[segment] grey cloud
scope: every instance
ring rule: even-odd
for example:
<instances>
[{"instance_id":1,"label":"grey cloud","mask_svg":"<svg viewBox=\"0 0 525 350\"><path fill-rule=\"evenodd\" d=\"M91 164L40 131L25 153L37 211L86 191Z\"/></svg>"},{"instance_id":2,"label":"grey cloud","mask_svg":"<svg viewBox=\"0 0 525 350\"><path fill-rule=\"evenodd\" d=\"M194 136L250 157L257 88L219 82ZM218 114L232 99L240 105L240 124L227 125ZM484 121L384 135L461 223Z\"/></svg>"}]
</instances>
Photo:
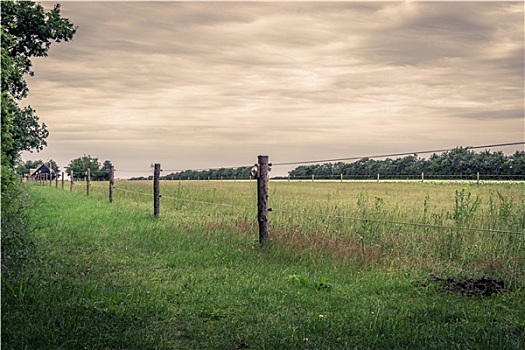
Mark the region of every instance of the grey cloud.
<instances>
[{"instance_id":1,"label":"grey cloud","mask_svg":"<svg viewBox=\"0 0 525 350\"><path fill-rule=\"evenodd\" d=\"M319 148L331 152L337 149L333 144L369 143L378 136L394 144L393 134L405 139L420 134L427 140L442 140L453 119L458 123L477 121L478 136L495 129L493 122L498 119L500 134L511 133L509 124L523 116L523 8L513 4L493 2L487 3L423 2L315 3L107 2L67 2L62 5L63 14L80 27L74 41L53 47L48 58L35 60L36 77L30 79L32 105L57 134L53 141L81 139L85 148L89 134L84 125L108 131L108 136L94 136L95 142L111 142L115 149L138 149L129 139L145 140L154 135L158 139L147 147L170 148L191 146L212 152L221 146L238 153L233 144L243 145L243 152L256 149L273 150L284 147L291 156L300 149ZM60 127L63 118L75 119L75 123ZM270 126L270 130L257 135L254 128ZM460 144L464 139L457 139L446 144ZM419 124L430 125L433 132Z\"/></svg>"}]
</instances>

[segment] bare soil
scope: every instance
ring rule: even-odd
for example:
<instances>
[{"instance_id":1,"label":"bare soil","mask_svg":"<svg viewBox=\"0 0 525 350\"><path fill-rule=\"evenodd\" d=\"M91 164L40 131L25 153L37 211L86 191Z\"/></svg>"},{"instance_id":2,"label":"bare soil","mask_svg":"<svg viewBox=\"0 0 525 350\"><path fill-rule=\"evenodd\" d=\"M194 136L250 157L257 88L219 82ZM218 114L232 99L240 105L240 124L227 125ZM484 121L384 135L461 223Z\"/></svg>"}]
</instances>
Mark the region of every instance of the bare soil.
<instances>
[{"instance_id":1,"label":"bare soil","mask_svg":"<svg viewBox=\"0 0 525 350\"><path fill-rule=\"evenodd\" d=\"M434 275L430 275L427 281L434 283L439 283L445 291L456 292L465 295L491 296L509 289L505 288L505 284L503 280L496 280L489 276L484 276L478 279L468 278L470 279L456 280L450 277L444 279Z\"/></svg>"}]
</instances>

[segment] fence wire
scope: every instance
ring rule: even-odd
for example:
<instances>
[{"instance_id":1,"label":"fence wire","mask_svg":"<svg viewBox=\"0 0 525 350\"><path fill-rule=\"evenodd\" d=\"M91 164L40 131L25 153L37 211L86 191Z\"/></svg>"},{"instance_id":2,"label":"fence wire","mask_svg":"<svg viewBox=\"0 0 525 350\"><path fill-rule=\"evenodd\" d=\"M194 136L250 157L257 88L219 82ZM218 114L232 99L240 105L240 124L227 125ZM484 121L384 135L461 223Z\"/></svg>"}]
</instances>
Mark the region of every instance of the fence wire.
<instances>
[{"instance_id":1,"label":"fence wire","mask_svg":"<svg viewBox=\"0 0 525 350\"><path fill-rule=\"evenodd\" d=\"M339 219L355 221L375 223L386 224L401 225L419 227L424 227L442 229L471 231L491 233L514 234L518 235L521 234L525 234L525 231L496 230L492 229L458 226L439 225L422 223L408 222L401 221L383 220L373 219L367 218L353 217L337 215L323 215L311 213L309 211L308 215L314 217L329 219ZM299 213L290 211L275 209L272 206L272 213L277 213L292 214L298 216L305 214L303 213L299 214Z\"/></svg>"},{"instance_id":2,"label":"fence wire","mask_svg":"<svg viewBox=\"0 0 525 350\"><path fill-rule=\"evenodd\" d=\"M385 224L432 228L447 230L458 230L502 234L520 235L525 233L521 231L501 230L484 228L429 224L405 221L387 220L339 215L324 215L312 213L308 213L308 215L329 220L336 219ZM367 158L371 159L446 152L454 150L456 148L445 148L444 149L426 150L366 156L357 156L329 159L283 162L273 163L273 166L299 165L356 160ZM362 175L343 174L339 175L329 175L325 176L317 175L310 177L280 177L281 180L337 180L348 180L364 178L376 180L375 176L380 174ZM245 210L252 210L254 206L249 206L230 203L213 202L169 196L160 196L165 199L195 203L211 206L238 208ZM457 178L463 180L476 180L476 174L456 175L437 175L425 174L425 180L432 180ZM466 146L467 150L476 149L524 145L525 142L511 142L507 143L493 144L478 146ZM376 181L398 179L418 179L420 175L403 174L391 175L384 174ZM295 211L273 208L271 213L299 216L305 214ZM115 185L114 190L150 197L154 194L125 189ZM218 167L198 169L192 171L208 171L226 169L237 169L252 166L250 165L230 167ZM197 178L202 181L245 180L232 175L231 177L223 177L213 179ZM480 175L484 178L523 178L523 175ZM148 170L118 170L121 172L152 173L153 169ZM80 176L82 182L85 172L71 172L66 175ZM165 169L164 172L183 172L187 170ZM185 179L177 179L177 181L185 181ZM100 170L105 173L108 171Z\"/></svg>"},{"instance_id":3,"label":"fence wire","mask_svg":"<svg viewBox=\"0 0 525 350\"><path fill-rule=\"evenodd\" d=\"M374 223L383 224L399 225L431 228L447 230L453 230L490 233L507 234L511 234L516 235L525 234L525 231L519 231L501 230L475 227L442 225L402 221L388 220L382 220L369 218L345 216L339 215L324 215L308 212L308 216L320 218L329 220L334 219L340 219L353 221ZM216 206L236 208L241 208L245 210L253 210L253 206L249 206L229 203L213 202L176 197L161 195L161 199L168 199L172 200L203 204L212 206ZM270 212L273 214L284 214L293 215L299 217L304 215L306 213L303 212L284 210L272 206ZM152 196L152 193L146 193L118 188L114 188L122 191L147 196Z\"/></svg>"}]
</instances>

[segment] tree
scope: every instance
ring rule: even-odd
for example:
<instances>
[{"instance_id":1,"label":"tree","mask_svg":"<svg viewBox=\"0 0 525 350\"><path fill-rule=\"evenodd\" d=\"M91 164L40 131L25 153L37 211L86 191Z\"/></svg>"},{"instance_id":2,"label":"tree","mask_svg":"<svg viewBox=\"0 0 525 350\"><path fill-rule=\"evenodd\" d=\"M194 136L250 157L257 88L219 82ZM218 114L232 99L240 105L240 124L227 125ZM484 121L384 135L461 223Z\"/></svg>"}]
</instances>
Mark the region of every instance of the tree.
<instances>
[{"instance_id":1,"label":"tree","mask_svg":"<svg viewBox=\"0 0 525 350\"><path fill-rule=\"evenodd\" d=\"M69 164L66 168L67 175L73 172L75 178L82 180L86 179L87 169L90 169L90 176L95 179L97 175L100 168L100 163L98 162L98 158L92 158L89 154L88 156L84 155L84 156L71 160Z\"/></svg>"},{"instance_id":2,"label":"tree","mask_svg":"<svg viewBox=\"0 0 525 350\"><path fill-rule=\"evenodd\" d=\"M90 169L90 175L91 179L99 181L109 180L110 176L110 170L113 165L110 160L105 160L101 168L98 158L94 158L89 155L82 155L84 156L71 160L69 164L66 168L66 171L68 175L72 172L74 173L74 177L78 179L83 180L86 178L87 170Z\"/></svg>"},{"instance_id":3,"label":"tree","mask_svg":"<svg viewBox=\"0 0 525 350\"><path fill-rule=\"evenodd\" d=\"M107 160L105 160L101 167L98 171L95 179L101 181L109 181L110 177L110 173L112 165L111 161Z\"/></svg>"},{"instance_id":4,"label":"tree","mask_svg":"<svg viewBox=\"0 0 525 350\"><path fill-rule=\"evenodd\" d=\"M512 175L516 175L517 176L525 174L525 151L516 151L510 158L511 162L510 167L510 171Z\"/></svg>"},{"instance_id":5,"label":"tree","mask_svg":"<svg viewBox=\"0 0 525 350\"><path fill-rule=\"evenodd\" d=\"M42 6L31 1L3 1L1 7L1 67L2 71L1 78L1 110L2 166L13 167L17 157L21 151L34 149L41 150L46 144L45 138L49 135L45 124L40 124L34 110L29 106L21 108L17 102L27 96L28 90L27 84L24 78L26 74L33 75L31 57L46 57L52 41L58 42L71 40L77 29L68 20L60 16L60 5L56 5L47 13Z\"/></svg>"},{"instance_id":6,"label":"tree","mask_svg":"<svg viewBox=\"0 0 525 350\"><path fill-rule=\"evenodd\" d=\"M41 124L32 107L19 107L18 102L27 96L28 88L24 78L26 74L33 75L31 57L46 57L52 41L58 42L71 40L76 31L69 20L61 17L59 4L47 13L42 6L31 1L2 1L0 6L1 56L1 159L1 196L2 266L18 264L17 257L25 255L19 253L28 246L25 242L28 225L26 218L26 206L15 173L15 165L21 151L41 150L46 144L45 140L48 134L45 124Z\"/></svg>"}]
</instances>

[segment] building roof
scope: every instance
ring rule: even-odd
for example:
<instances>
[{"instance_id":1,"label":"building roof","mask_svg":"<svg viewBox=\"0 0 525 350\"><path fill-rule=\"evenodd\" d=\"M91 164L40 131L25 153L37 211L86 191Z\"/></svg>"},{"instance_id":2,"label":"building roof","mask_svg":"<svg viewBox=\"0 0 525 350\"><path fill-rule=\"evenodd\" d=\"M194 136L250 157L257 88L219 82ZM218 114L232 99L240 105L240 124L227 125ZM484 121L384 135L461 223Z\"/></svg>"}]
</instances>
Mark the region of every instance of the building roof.
<instances>
[{"instance_id":1,"label":"building roof","mask_svg":"<svg viewBox=\"0 0 525 350\"><path fill-rule=\"evenodd\" d=\"M54 173L51 169L44 164L42 164L35 169L30 169L29 177L30 176L32 176L36 174L45 173Z\"/></svg>"}]
</instances>

